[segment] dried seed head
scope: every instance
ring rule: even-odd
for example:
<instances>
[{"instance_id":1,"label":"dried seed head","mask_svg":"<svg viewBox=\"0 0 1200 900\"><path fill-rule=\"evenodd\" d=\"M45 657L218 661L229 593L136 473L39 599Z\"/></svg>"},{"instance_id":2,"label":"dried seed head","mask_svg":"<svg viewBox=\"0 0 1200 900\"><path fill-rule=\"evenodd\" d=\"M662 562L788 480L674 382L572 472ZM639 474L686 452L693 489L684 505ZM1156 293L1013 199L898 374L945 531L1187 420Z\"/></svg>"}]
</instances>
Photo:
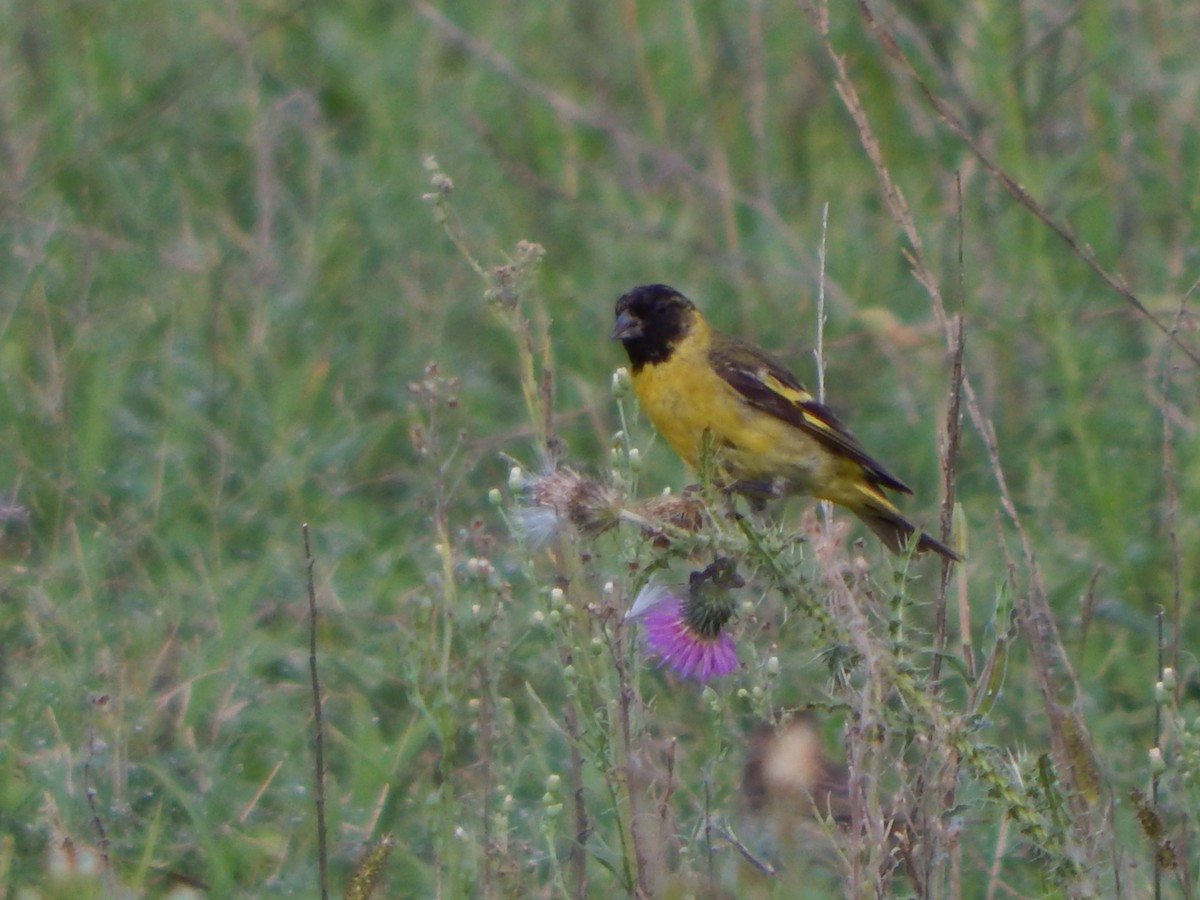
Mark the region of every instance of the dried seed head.
<instances>
[{"instance_id":1,"label":"dried seed head","mask_svg":"<svg viewBox=\"0 0 1200 900\"><path fill-rule=\"evenodd\" d=\"M568 469L560 469L548 475L534 478L528 484L527 493L530 503L528 510L539 511L543 516L548 513L559 527L565 520L587 538L597 536L618 523L622 508L620 494L612 487L582 476Z\"/></svg>"}]
</instances>

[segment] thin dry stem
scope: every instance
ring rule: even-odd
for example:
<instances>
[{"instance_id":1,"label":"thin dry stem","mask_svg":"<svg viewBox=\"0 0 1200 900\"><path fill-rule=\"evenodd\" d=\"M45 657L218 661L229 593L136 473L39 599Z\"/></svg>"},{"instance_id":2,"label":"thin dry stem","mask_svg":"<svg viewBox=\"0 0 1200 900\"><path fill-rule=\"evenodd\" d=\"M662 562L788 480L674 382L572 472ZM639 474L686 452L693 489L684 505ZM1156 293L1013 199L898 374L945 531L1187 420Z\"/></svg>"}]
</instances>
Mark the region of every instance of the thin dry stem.
<instances>
[{"instance_id":1,"label":"thin dry stem","mask_svg":"<svg viewBox=\"0 0 1200 900\"><path fill-rule=\"evenodd\" d=\"M1160 406L1162 422L1162 465L1165 503L1164 517L1170 551L1172 584L1171 622L1172 628L1171 665L1178 673L1180 662L1180 637L1183 625L1183 588L1182 557L1178 534L1179 512L1179 499L1174 450L1174 428L1168 410L1173 369L1170 351L1172 343L1168 341L1164 356ZM1197 288L1198 281L1189 290L1181 300L1175 314L1170 333L1175 335L1185 319L1187 302Z\"/></svg>"},{"instance_id":2,"label":"thin dry stem","mask_svg":"<svg viewBox=\"0 0 1200 900\"><path fill-rule=\"evenodd\" d=\"M90 722L88 728L87 748L83 770L83 785L92 824L97 834L97 847L105 864L106 871L111 867L108 851L110 840L96 800L97 791L93 783L92 773L97 756L97 749L100 742L97 736L94 722ZM108 699L107 694L90 700L93 717L97 711L107 705Z\"/></svg>"},{"instance_id":3,"label":"thin dry stem","mask_svg":"<svg viewBox=\"0 0 1200 900\"><path fill-rule=\"evenodd\" d=\"M571 800L574 812L575 842L571 849L570 864L573 874L575 896L581 900L587 896L587 846L591 829L586 803L582 755L580 745L582 735L574 703L569 700L563 706L564 729L569 737Z\"/></svg>"},{"instance_id":4,"label":"thin dry stem","mask_svg":"<svg viewBox=\"0 0 1200 900\"><path fill-rule=\"evenodd\" d=\"M951 368L949 398L943 440L939 442L939 455L942 474L942 500L940 514L940 539L950 546L955 546L952 537L956 491L957 464L962 432L961 400L964 375L963 361L965 345L965 305L961 176L956 181L958 189L957 198L959 294L959 310L955 317L951 350ZM943 557L935 603L934 657L931 664L931 679L934 689L938 687L942 655L947 643L947 594L954 567L949 559ZM970 632L969 605L964 603L960 605L961 650L969 673L974 673L974 661L970 653Z\"/></svg>"},{"instance_id":5,"label":"thin dry stem","mask_svg":"<svg viewBox=\"0 0 1200 900\"><path fill-rule=\"evenodd\" d=\"M313 708L314 750L314 800L317 830L319 887L322 900L328 900L328 869L327 830L325 816L325 777L323 719L320 680L318 670L317 629L317 605L314 578L315 561L312 557L308 524L302 525L309 607L309 663Z\"/></svg>"}]
</instances>

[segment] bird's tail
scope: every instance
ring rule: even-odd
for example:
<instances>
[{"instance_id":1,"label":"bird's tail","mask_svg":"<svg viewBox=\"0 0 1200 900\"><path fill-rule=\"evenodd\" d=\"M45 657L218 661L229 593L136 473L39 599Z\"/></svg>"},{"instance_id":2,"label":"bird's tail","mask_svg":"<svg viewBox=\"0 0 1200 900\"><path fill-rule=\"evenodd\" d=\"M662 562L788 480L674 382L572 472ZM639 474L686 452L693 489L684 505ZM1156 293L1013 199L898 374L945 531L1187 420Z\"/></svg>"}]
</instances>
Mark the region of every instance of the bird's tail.
<instances>
[{"instance_id":1,"label":"bird's tail","mask_svg":"<svg viewBox=\"0 0 1200 900\"><path fill-rule=\"evenodd\" d=\"M886 498L878 499L872 497L870 501L854 506L853 511L881 540L894 553L904 553L914 534L918 534L916 546L917 552L933 551L955 562L962 562L962 556L952 549L923 531L919 531L916 526L895 509Z\"/></svg>"}]
</instances>

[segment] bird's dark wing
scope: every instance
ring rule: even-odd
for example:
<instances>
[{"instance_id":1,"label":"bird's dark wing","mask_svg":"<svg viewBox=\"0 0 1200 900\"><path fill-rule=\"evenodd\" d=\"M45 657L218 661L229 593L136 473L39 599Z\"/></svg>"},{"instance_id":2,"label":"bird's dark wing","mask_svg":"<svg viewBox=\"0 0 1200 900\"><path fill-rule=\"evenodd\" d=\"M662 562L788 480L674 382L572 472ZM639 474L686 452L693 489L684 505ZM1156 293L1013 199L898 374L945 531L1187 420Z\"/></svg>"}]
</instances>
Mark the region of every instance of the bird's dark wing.
<instances>
[{"instance_id":1,"label":"bird's dark wing","mask_svg":"<svg viewBox=\"0 0 1200 900\"><path fill-rule=\"evenodd\" d=\"M790 424L816 439L838 455L857 462L871 481L880 486L904 493L912 493L911 489L874 460L840 422L832 411L816 400L784 365L757 347L742 341L722 335L715 338L709 352L709 360L714 370L750 405Z\"/></svg>"}]
</instances>

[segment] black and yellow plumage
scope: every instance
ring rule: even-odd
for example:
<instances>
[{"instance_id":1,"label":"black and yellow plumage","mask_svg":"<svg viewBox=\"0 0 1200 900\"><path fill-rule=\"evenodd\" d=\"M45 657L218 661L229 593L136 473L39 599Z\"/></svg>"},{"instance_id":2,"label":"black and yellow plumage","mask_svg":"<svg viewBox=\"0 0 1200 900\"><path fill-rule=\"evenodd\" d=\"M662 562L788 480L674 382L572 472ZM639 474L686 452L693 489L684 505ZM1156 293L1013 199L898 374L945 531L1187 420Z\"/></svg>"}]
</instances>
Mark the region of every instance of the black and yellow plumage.
<instances>
[{"instance_id":1,"label":"black and yellow plumage","mask_svg":"<svg viewBox=\"0 0 1200 900\"><path fill-rule=\"evenodd\" d=\"M883 491L913 492L872 458L826 406L818 402L783 364L753 344L714 331L692 301L664 284L634 287L618 300L612 337L621 341L630 357L632 385L642 407L664 439L691 467L699 467L706 444L729 487L753 497L806 495L829 500L854 512L893 552L902 552L918 529L897 508ZM959 560L958 554L923 531L917 537L916 549Z\"/></svg>"}]
</instances>

